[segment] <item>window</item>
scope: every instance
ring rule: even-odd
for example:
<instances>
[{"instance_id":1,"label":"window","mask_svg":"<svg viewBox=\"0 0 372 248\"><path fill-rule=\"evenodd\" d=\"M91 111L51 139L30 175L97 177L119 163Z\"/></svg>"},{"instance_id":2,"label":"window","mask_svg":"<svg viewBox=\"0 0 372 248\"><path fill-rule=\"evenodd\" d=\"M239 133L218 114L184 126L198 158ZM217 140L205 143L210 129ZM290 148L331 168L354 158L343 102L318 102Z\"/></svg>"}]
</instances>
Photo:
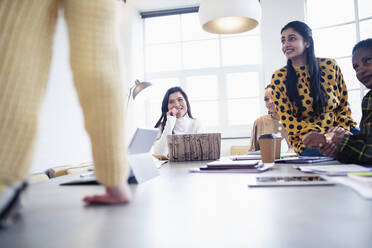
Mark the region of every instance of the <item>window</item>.
<instances>
[{"instance_id":1,"label":"window","mask_svg":"<svg viewBox=\"0 0 372 248\"><path fill-rule=\"evenodd\" d=\"M167 16L144 18L145 79L154 85L151 91L147 91L146 110L146 125L153 127L161 114L161 101L167 89L173 86L180 86L185 90L189 97L192 113L195 118L201 119L208 132L221 132L224 137L239 137L250 136L250 130L254 121L263 111L264 105L259 97L263 95L264 87L262 81L263 75L262 71L260 29L241 34L231 35L219 35L207 33L200 26L197 12Z\"/></svg>"},{"instance_id":2,"label":"window","mask_svg":"<svg viewBox=\"0 0 372 248\"><path fill-rule=\"evenodd\" d=\"M359 41L372 36L372 0L307 0L307 16L308 24L312 27L315 45L315 50L318 57L328 57L335 58L339 64L343 74L349 93L349 101L352 111L352 115L355 121L359 122L361 118L361 111L360 104L362 98L366 92L365 88L356 78L355 73L352 67L351 58L351 52L354 45Z\"/></svg>"}]
</instances>

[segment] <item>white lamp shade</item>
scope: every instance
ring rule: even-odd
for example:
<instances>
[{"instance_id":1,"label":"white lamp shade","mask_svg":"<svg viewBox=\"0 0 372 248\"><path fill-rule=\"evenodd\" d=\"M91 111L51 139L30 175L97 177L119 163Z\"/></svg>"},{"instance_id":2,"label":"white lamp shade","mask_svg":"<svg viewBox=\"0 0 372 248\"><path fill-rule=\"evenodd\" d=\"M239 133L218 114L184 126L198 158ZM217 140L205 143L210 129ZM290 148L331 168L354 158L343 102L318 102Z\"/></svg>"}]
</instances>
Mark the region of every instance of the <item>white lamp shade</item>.
<instances>
[{"instance_id":1,"label":"white lamp shade","mask_svg":"<svg viewBox=\"0 0 372 248\"><path fill-rule=\"evenodd\" d=\"M199 17L202 28L208 32L212 33L221 34L232 34L244 32L248 31L255 28L259 24L261 17L261 7L258 0L201 0L199 8Z\"/></svg>"}]
</instances>

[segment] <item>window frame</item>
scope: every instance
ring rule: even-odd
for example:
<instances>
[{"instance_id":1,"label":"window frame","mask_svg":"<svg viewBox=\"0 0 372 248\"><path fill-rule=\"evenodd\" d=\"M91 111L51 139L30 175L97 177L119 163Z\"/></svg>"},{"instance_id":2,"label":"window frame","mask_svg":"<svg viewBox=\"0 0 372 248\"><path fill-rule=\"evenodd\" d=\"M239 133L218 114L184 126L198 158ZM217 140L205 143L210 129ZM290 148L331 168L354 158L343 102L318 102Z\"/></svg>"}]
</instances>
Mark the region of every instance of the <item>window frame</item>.
<instances>
[{"instance_id":1,"label":"window frame","mask_svg":"<svg viewBox=\"0 0 372 248\"><path fill-rule=\"evenodd\" d=\"M355 26L355 32L356 38L355 36L356 43L360 41L361 40L360 27L360 22L362 22L368 20L372 20L372 16L363 18L359 18L359 11L358 0L353 0L354 10L354 20L340 23L336 24L326 25L319 26L321 27L312 28L313 31L325 29L330 29L347 25L354 24ZM358 83L360 87L352 89L348 89L349 92L354 92L359 91L360 95L360 101L357 105L357 103L352 103L355 104L359 107L361 103L361 101L367 92L368 89L358 81L356 77L354 77L354 80ZM312 0L305 0L305 20L309 21L308 20L308 2ZM343 59L350 59L351 62L351 60L352 54L345 56L337 56L332 59L338 60ZM360 110L359 115L354 116L355 121L359 122L361 118L361 112Z\"/></svg>"},{"instance_id":2,"label":"window frame","mask_svg":"<svg viewBox=\"0 0 372 248\"><path fill-rule=\"evenodd\" d=\"M206 129L207 132L221 132L224 139L225 138L246 138L250 137L253 122L242 125L229 125L226 116L228 116L228 100L239 99L257 99L259 111L258 119L261 113L265 113L265 106L261 100L264 94L264 77L262 46L261 47L260 53L261 58L260 63L234 66L222 66L222 51L221 42L223 38L235 37L258 36L262 45L262 40L261 33L255 34L244 33L232 36L222 35L217 35L219 51L219 63L218 67L193 69L185 69L170 71L152 72L148 72L146 66L147 45L146 40L146 28L144 16L142 14L143 20L144 40L143 44L144 58L144 75L146 81L167 78L178 78L180 86L185 89L186 86L187 77L198 76L216 75L218 82L218 88L219 96L217 100L218 102L218 110L221 114L218 117L218 125L214 126L208 126ZM254 72L258 73L259 92L257 97L229 98L226 94L227 73L244 73L246 72ZM151 122L151 112L150 108L145 108L145 114L146 118L145 123L150 126L156 124ZM183 9L179 12L171 11L168 15L179 15L197 12L195 7L192 11ZM166 11L161 11L161 16L167 15ZM151 104L151 101L145 99L145 104ZM181 42L190 42L188 40L183 41L181 36ZM195 101L202 102L203 98L199 100L192 100ZM161 44L162 43L153 43L150 45ZM183 55L181 50L181 61ZM157 17L155 14L150 17ZM209 40L207 39L201 39L198 41L205 40ZM161 99L155 102L161 102ZM191 40L195 42L199 40Z\"/></svg>"}]
</instances>

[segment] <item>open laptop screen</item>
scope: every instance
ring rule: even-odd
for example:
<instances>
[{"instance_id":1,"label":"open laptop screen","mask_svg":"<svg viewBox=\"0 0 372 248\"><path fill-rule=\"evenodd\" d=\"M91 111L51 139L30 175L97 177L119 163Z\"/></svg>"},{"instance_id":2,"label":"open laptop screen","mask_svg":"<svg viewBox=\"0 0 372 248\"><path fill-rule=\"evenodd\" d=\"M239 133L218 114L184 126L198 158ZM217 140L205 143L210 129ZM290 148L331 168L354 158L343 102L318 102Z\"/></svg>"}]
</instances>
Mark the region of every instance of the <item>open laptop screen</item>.
<instances>
[{"instance_id":1,"label":"open laptop screen","mask_svg":"<svg viewBox=\"0 0 372 248\"><path fill-rule=\"evenodd\" d=\"M129 154L133 154L144 153L150 152L152 146L158 134L159 130L157 129L151 129L137 128L137 129L129 145L128 150Z\"/></svg>"}]
</instances>

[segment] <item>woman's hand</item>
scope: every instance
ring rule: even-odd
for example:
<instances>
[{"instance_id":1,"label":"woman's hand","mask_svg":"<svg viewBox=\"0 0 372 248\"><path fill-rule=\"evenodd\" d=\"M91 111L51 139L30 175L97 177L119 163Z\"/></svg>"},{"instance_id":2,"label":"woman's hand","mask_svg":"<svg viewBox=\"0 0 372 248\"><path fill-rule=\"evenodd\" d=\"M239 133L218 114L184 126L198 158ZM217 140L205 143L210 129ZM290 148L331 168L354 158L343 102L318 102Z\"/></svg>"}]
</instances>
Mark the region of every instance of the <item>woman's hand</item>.
<instances>
[{"instance_id":1,"label":"woman's hand","mask_svg":"<svg viewBox=\"0 0 372 248\"><path fill-rule=\"evenodd\" d=\"M317 132L312 131L304 136L303 141L306 147L314 149L318 149L326 145L326 139L325 135L322 134Z\"/></svg>"},{"instance_id":2,"label":"woman's hand","mask_svg":"<svg viewBox=\"0 0 372 248\"><path fill-rule=\"evenodd\" d=\"M352 135L352 133L346 130L341 127L331 127L325 135L326 137L326 145L321 148L320 149L321 154L322 154L329 157L336 157L340 144L342 141L345 135Z\"/></svg>"},{"instance_id":3,"label":"woman's hand","mask_svg":"<svg viewBox=\"0 0 372 248\"><path fill-rule=\"evenodd\" d=\"M123 184L115 187L105 187L106 193L102 195L99 195L87 196L83 198L83 201L88 203L95 204L105 204L109 205L116 204L121 204L128 203L132 200L132 195L131 190L127 182Z\"/></svg>"},{"instance_id":4,"label":"woman's hand","mask_svg":"<svg viewBox=\"0 0 372 248\"><path fill-rule=\"evenodd\" d=\"M328 157L335 157L337 153L338 149L338 145L334 143L331 141L327 141L325 145L319 149L321 154Z\"/></svg>"},{"instance_id":5,"label":"woman's hand","mask_svg":"<svg viewBox=\"0 0 372 248\"><path fill-rule=\"evenodd\" d=\"M177 117L178 111L179 113L178 109L174 108L171 108L167 113L168 116L173 116Z\"/></svg>"},{"instance_id":6,"label":"woman's hand","mask_svg":"<svg viewBox=\"0 0 372 248\"><path fill-rule=\"evenodd\" d=\"M344 136L345 134L349 135L353 135L352 134L350 131L348 131L341 127L332 127L326 132L329 133L334 133L334 135L339 136Z\"/></svg>"},{"instance_id":7,"label":"woman's hand","mask_svg":"<svg viewBox=\"0 0 372 248\"><path fill-rule=\"evenodd\" d=\"M331 127L327 132L327 133L323 135L323 134L316 132L313 131L304 136L303 141L303 142L306 146L306 147L314 149L320 149L325 152L330 152L330 149L333 150L332 146L329 144L332 143L338 147L338 146L341 142L345 134L350 135L352 135L352 133L346 130L341 127Z\"/></svg>"}]
</instances>

